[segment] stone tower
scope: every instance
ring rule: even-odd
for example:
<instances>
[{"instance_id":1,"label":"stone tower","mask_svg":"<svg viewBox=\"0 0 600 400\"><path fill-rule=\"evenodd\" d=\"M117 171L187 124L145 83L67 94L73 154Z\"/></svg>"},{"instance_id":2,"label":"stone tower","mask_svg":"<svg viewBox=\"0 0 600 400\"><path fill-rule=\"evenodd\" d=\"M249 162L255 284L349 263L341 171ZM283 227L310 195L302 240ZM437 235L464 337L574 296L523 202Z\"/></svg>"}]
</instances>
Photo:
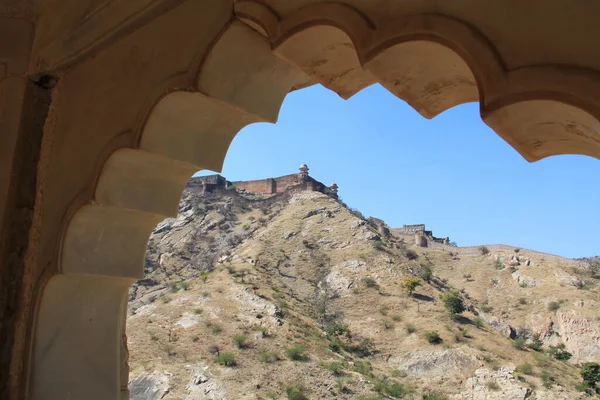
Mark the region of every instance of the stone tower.
<instances>
[{"instance_id":1,"label":"stone tower","mask_svg":"<svg viewBox=\"0 0 600 400\"><path fill-rule=\"evenodd\" d=\"M335 182L329 187L331 196L335 198L336 200L338 197L338 186Z\"/></svg>"},{"instance_id":2,"label":"stone tower","mask_svg":"<svg viewBox=\"0 0 600 400\"><path fill-rule=\"evenodd\" d=\"M299 181L302 182L306 181L308 177L308 173L309 169L307 165L304 163L300 166L299 170L301 171L298 174Z\"/></svg>"}]
</instances>

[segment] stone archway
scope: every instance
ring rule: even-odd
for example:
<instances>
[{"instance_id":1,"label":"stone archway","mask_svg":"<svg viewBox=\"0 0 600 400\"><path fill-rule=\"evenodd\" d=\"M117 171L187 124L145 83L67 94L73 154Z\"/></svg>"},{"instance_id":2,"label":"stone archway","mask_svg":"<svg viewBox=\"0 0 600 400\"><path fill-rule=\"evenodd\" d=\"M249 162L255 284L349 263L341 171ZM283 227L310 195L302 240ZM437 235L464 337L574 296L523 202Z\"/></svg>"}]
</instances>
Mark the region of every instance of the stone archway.
<instances>
[{"instance_id":1,"label":"stone archway","mask_svg":"<svg viewBox=\"0 0 600 400\"><path fill-rule=\"evenodd\" d=\"M146 241L153 227L164 217L173 216L186 181L198 169L219 170L231 140L244 125L259 121L275 122L280 106L289 91L319 82L346 98L377 81L428 118L465 101L480 101L482 119L530 162L555 154L576 153L599 158L600 82L597 71L590 66L547 63L524 65L503 58L493 39L482 34L480 17L459 10L440 10L428 2L407 12L380 4L371 8L372 17L355 5L305 2L301 5L272 7L255 1L236 1L233 12L225 2L202 5L188 0L66 72L55 93L43 148L42 179L68 188L61 201L56 187L38 208L39 239L44 248L38 256L37 293L41 293L32 348L28 398L36 399L83 398L91 399L126 398L126 350L123 346L123 317L128 286L141 276ZM207 26L190 44L189 31L198 25L195 15L204 14ZM87 121L72 122L74 112L90 113ZM77 159L71 152L78 151L94 160ZM89 129L95 134L78 137L77 130ZM186 44L174 50L173 43ZM79 90L91 98L82 99Z\"/></svg>"}]
</instances>

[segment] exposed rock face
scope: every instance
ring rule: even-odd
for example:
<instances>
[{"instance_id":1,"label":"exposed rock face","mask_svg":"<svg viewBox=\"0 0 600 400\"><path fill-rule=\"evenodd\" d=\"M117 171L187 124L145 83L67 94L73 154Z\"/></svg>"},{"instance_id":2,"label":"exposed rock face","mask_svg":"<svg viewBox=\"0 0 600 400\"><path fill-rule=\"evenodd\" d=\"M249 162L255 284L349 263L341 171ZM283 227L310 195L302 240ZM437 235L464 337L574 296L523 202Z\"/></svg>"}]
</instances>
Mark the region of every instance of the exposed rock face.
<instances>
[{"instance_id":1,"label":"exposed rock face","mask_svg":"<svg viewBox=\"0 0 600 400\"><path fill-rule=\"evenodd\" d=\"M522 274L520 270L517 270L512 273L512 277L520 286L532 288L538 286L542 283L540 279L533 278L533 277Z\"/></svg>"},{"instance_id":2,"label":"exposed rock face","mask_svg":"<svg viewBox=\"0 0 600 400\"><path fill-rule=\"evenodd\" d=\"M169 376L158 371L155 371L151 373L143 373L130 380L129 386L130 396L130 400L161 400L169 391Z\"/></svg>"},{"instance_id":3,"label":"exposed rock face","mask_svg":"<svg viewBox=\"0 0 600 400\"><path fill-rule=\"evenodd\" d=\"M398 359L391 357L388 362L398 366L399 371L404 373L408 376L423 377L431 376L440 377L447 377L455 375L469 375L476 368L480 365L478 361L465 353L459 349L446 349L437 351L415 350L410 352Z\"/></svg>"},{"instance_id":4,"label":"exposed rock face","mask_svg":"<svg viewBox=\"0 0 600 400\"><path fill-rule=\"evenodd\" d=\"M461 394L453 396L452 399L457 400L525 400L531 395L531 389L525 386L514 377L511 370L505 368L501 368L496 371L492 371L484 368L475 371L475 375L467 379Z\"/></svg>"},{"instance_id":5,"label":"exposed rock face","mask_svg":"<svg viewBox=\"0 0 600 400\"><path fill-rule=\"evenodd\" d=\"M227 400L226 394L220 384L216 381L208 377L204 374L204 367L196 366L193 371L192 376L186 388L189 393L184 399L185 400L211 399L212 400Z\"/></svg>"},{"instance_id":6,"label":"exposed rock face","mask_svg":"<svg viewBox=\"0 0 600 400\"><path fill-rule=\"evenodd\" d=\"M554 334L559 336L566 347L566 350L573 354L572 362L576 363L585 362L598 362L600 359L600 322L587 319L580 314L574 311L558 311L554 319L555 323L553 324Z\"/></svg>"},{"instance_id":7,"label":"exposed rock face","mask_svg":"<svg viewBox=\"0 0 600 400\"><path fill-rule=\"evenodd\" d=\"M564 271L556 271L555 274L555 278L557 282L563 286L572 286L577 287L579 288L584 286L585 282L574 276L569 274Z\"/></svg>"}]
</instances>

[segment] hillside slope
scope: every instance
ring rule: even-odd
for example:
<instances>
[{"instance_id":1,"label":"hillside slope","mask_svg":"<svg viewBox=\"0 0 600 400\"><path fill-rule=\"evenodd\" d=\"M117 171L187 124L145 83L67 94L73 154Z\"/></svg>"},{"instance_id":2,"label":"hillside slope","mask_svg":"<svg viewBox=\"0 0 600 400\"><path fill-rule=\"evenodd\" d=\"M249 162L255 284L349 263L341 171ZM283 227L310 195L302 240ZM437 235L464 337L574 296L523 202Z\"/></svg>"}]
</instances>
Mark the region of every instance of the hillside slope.
<instances>
[{"instance_id":1,"label":"hillside slope","mask_svg":"<svg viewBox=\"0 0 600 400\"><path fill-rule=\"evenodd\" d=\"M597 281L586 275L585 267L528 257L526 249L512 254L495 253L458 256L447 251L413 247L403 236L382 234L368 221L330 197L316 192L288 193L265 199L244 197L231 190L201 197L191 186L184 192L178 217L164 221L155 230L149 242L145 279L135 284L130 293L128 324L131 399L334 399L422 398L429 393L431 399L584 399L584 394L575 390L579 382L577 362L599 360L600 328L597 321L598 297ZM573 357L565 362L521 345L519 338L539 337L546 347L563 343ZM459 289L469 310L452 319L439 297L454 289ZM405 277L425 277L412 296L403 289ZM437 331L442 341L431 344L425 334Z\"/></svg>"}]
</instances>

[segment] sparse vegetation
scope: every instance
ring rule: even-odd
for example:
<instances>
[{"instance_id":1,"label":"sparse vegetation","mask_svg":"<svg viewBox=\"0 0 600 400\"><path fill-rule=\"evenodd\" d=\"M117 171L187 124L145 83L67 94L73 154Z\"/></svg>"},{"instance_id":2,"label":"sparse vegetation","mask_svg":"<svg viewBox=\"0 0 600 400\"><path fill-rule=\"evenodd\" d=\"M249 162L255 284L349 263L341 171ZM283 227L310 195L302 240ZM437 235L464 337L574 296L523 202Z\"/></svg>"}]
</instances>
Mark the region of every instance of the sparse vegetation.
<instances>
[{"instance_id":1,"label":"sparse vegetation","mask_svg":"<svg viewBox=\"0 0 600 400\"><path fill-rule=\"evenodd\" d=\"M301 383L296 383L286 387L285 391L287 395L288 400L308 400L307 394L307 390L303 384Z\"/></svg>"},{"instance_id":2,"label":"sparse vegetation","mask_svg":"<svg viewBox=\"0 0 600 400\"><path fill-rule=\"evenodd\" d=\"M307 350L304 346L300 345L294 345L296 346L289 347L285 350L285 354L290 360L297 361L306 361L308 358L307 354Z\"/></svg>"},{"instance_id":3,"label":"sparse vegetation","mask_svg":"<svg viewBox=\"0 0 600 400\"><path fill-rule=\"evenodd\" d=\"M557 311L561 306L563 302L564 301L553 301L548 304L548 310L551 311Z\"/></svg>"},{"instance_id":4,"label":"sparse vegetation","mask_svg":"<svg viewBox=\"0 0 600 400\"><path fill-rule=\"evenodd\" d=\"M402 283L402 286L407 294L411 297L415 290L415 289L422 284L420 280L417 278L405 277Z\"/></svg>"},{"instance_id":5,"label":"sparse vegetation","mask_svg":"<svg viewBox=\"0 0 600 400\"><path fill-rule=\"evenodd\" d=\"M242 349L244 349L248 347L247 340L247 336L238 334L236 335L235 335L233 339L235 344L237 348Z\"/></svg>"},{"instance_id":6,"label":"sparse vegetation","mask_svg":"<svg viewBox=\"0 0 600 400\"><path fill-rule=\"evenodd\" d=\"M430 265L426 265L421 267L421 269L418 276L426 282L430 283L432 278L433 278L433 269Z\"/></svg>"},{"instance_id":7,"label":"sparse vegetation","mask_svg":"<svg viewBox=\"0 0 600 400\"><path fill-rule=\"evenodd\" d=\"M429 343L432 344L439 344L443 342L443 340L438 333L439 332L433 331L429 332L424 333L424 336Z\"/></svg>"},{"instance_id":8,"label":"sparse vegetation","mask_svg":"<svg viewBox=\"0 0 600 400\"><path fill-rule=\"evenodd\" d=\"M410 323L407 323L405 326L407 333L410 334L415 333L417 329L414 324Z\"/></svg>"},{"instance_id":9,"label":"sparse vegetation","mask_svg":"<svg viewBox=\"0 0 600 400\"><path fill-rule=\"evenodd\" d=\"M401 383L383 378L385 379L376 379L374 383L374 390L382 395L388 396L392 398L400 398L408 392Z\"/></svg>"},{"instance_id":10,"label":"sparse vegetation","mask_svg":"<svg viewBox=\"0 0 600 400\"><path fill-rule=\"evenodd\" d=\"M490 253L490 251L488 247L486 246L480 246L478 249L481 255L486 255Z\"/></svg>"},{"instance_id":11,"label":"sparse vegetation","mask_svg":"<svg viewBox=\"0 0 600 400\"><path fill-rule=\"evenodd\" d=\"M485 386L489 389L493 391L497 391L501 388L500 387L496 381L490 380L486 382Z\"/></svg>"},{"instance_id":12,"label":"sparse vegetation","mask_svg":"<svg viewBox=\"0 0 600 400\"><path fill-rule=\"evenodd\" d=\"M533 366L529 364L523 364L516 367L514 372L517 374L524 375L533 375Z\"/></svg>"},{"instance_id":13,"label":"sparse vegetation","mask_svg":"<svg viewBox=\"0 0 600 400\"><path fill-rule=\"evenodd\" d=\"M264 363L271 363L276 362L278 358L276 354L266 349L260 349L259 352L259 360Z\"/></svg>"},{"instance_id":14,"label":"sparse vegetation","mask_svg":"<svg viewBox=\"0 0 600 400\"><path fill-rule=\"evenodd\" d=\"M515 338L512 342L513 347L519 350L524 350L525 345L526 343L526 339L521 337L517 338Z\"/></svg>"},{"instance_id":15,"label":"sparse vegetation","mask_svg":"<svg viewBox=\"0 0 600 400\"><path fill-rule=\"evenodd\" d=\"M472 321L473 325L480 329L483 328L484 324L484 323L483 319L479 317L474 317Z\"/></svg>"},{"instance_id":16,"label":"sparse vegetation","mask_svg":"<svg viewBox=\"0 0 600 400\"><path fill-rule=\"evenodd\" d=\"M459 314L466 310L462 296L458 291L454 290L444 294L442 297L442 299L444 306L450 315L450 316L454 318Z\"/></svg>"},{"instance_id":17,"label":"sparse vegetation","mask_svg":"<svg viewBox=\"0 0 600 400\"><path fill-rule=\"evenodd\" d=\"M418 253L415 251L411 249L406 249L408 250L405 250L404 254L408 259L409 260L416 260L418 257Z\"/></svg>"},{"instance_id":18,"label":"sparse vegetation","mask_svg":"<svg viewBox=\"0 0 600 400\"><path fill-rule=\"evenodd\" d=\"M376 280L370 277L366 277L361 279L362 283L368 288L375 288L378 286Z\"/></svg>"},{"instance_id":19,"label":"sparse vegetation","mask_svg":"<svg viewBox=\"0 0 600 400\"><path fill-rule=\"evenodd\" d=\"M592 388L596 388L598 382L600 382L600 364L595 362L588 362L583 364L580 370L580 374L583 380L588 386Z\"/></svg>"},{"instance_id":20,"label":"sparse vegetation","mask_svg":"<svg viewBox=\"0 0 600 400\"><path fill-rule=\"evenodd\" d=\"M518 303L521 305L525 305L529 303L528 302L526 298L522 297L518 299Z\"/></svg>"},{"instance_id":21,"label":"sparse vegetation","mask_svg":"<svg viewBox=\"0 0 600 400\"><path fill-rule=\"evenodd\" d=\"M335 375L341 375L343 372L345 368L344 364L340 361L331 361L333 362L325 363L324 362L323 367L327 370L331 372Z\"/></svg>"},{"instance_id":22,"label":"sparse vegetation","mask_svg":"<svg viewBox=\"0 0 600 400\"><path fill-rule=\"evenodd\" d=\"M234 366L236 365L236 361L235 356L233 353L229 352L225 352L217 354L216 358L216 362L221 365L224 366L229 367Z\"/></svg>"}]
</instances>

